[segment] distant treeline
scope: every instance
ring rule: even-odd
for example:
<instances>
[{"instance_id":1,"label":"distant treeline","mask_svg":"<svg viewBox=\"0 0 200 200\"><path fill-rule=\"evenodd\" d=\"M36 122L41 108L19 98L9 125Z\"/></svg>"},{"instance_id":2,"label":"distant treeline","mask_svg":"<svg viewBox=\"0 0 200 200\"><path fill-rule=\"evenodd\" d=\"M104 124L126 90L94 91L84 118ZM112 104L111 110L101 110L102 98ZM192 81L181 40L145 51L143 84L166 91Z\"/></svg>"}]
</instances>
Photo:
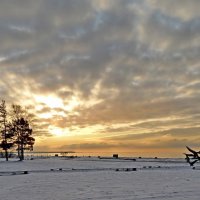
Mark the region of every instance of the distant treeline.
<instances>
[{"instance_id":1,"label":"distant treeline","mask_svg":"<svg viewBox=\"0 0 200 200\"><path fill-rule=\"evenodd\" d=\"M33 146L35 142L35 140L33 136L33 130L30 124L31 118L30 120L30 115L27 110L18 105L13 104L8 113L5 100L0 101L0 131L1 135L0 140L0 147L4 152L5 157L7 162L10 156L9 150L15 149L17 152L18 156L21 161L24 160L24 151L27 150L33 150Z\"/></svg>"}]
</instances>

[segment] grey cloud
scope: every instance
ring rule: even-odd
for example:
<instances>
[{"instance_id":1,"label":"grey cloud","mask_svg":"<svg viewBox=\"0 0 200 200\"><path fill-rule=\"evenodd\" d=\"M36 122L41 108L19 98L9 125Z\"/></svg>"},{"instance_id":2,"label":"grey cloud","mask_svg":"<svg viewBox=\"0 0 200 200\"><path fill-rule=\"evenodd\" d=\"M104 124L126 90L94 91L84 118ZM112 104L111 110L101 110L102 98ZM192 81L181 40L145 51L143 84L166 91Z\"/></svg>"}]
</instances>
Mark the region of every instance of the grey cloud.
<instances>
[{"instance_id":1,"label":"grey cloud","mask_svg":"<svg viewBox=\"0 0 200 200\"><path fill-rule=\"evenodd\" d=\"M179 49L184 48L191 44L191 43L195 43L195 39L198 38L199 33L200 31L200 27L199 18L195 18L188 21L184 21L180 18L172 17L159 11L156 11L150 15L149 19L147 19L145 26L146 32L144 33L148 35L148 38L151 38L153 44L159 48L159 42L160 44L160 48L162 48L164 42L166 47L171 49ZM176 44L176 47L173 45Z\"/></svg>"},{"instance_id":2,"label":"grey cloud","mask_svg":"<svg viewBox=\"0 0 200 200\"><path fill-rule=\"evenodd\" d=\"M199 145L197 141L196 140L190 141L187 139L170 139L172 140L165 141L155 140L150 144L146 144L135 141L134 142L124 143L122 142L113 144L109 143L88 143L76 144L66 145L58 147L56 147L60 150L66 149L74 151L79 151L98 150L102 151L106 149L109 150L114 150L118 149L118 151L124 149L129 149L129 153L131 152L138 151L138 149L149 150L156 150L156 152L158 155L160 147L161 148L166 149L181 149L182 151L185 149L185 145L189 143L191 145L190 146L194 147L199 148Z\"/></svg>"},{"instance_id":3,"label":"grey cloud","mask_svg":"<svg viewBox=\"0 0 200 200\"><path fill-rule=\"evenodd\" d=\"M189 1L185 0L175 0L177 1L171 0L166 1L164 0L148 0L152 7L155 9L161 10L164 13L169 15L174 16L185 19L185 20L189 20L196 17L199 17L200 15L198 11L198 7L200 6L200 2L197 0L193 0Z\"/></svg>"},{"instance_id":4,"label":"grey cloud","mask_svg":"<svg viewBox=\"0 0 200 200\"><path fill-rule=\"evenodd\" d=\"M198 138L199 137L198 134L200 130L200 127L193 127L189 128L176 128L163 131L158 131L136 134L129 134L121 136L109 137L105 140L116 141L123 141L124 143L134 141L141 140L146 141L144 140L154 139L154 141L158 140L162 142L162 141L165 142L165 139L164 139L160 137L166 136L170 136L173 138L169 140L171 141L171 140L173 141L177 139L178 138L182 140L186 140L189 142L194 140L194 137ZM187 144L186 142L185 145Z\"/></svg>"}]
</instances>

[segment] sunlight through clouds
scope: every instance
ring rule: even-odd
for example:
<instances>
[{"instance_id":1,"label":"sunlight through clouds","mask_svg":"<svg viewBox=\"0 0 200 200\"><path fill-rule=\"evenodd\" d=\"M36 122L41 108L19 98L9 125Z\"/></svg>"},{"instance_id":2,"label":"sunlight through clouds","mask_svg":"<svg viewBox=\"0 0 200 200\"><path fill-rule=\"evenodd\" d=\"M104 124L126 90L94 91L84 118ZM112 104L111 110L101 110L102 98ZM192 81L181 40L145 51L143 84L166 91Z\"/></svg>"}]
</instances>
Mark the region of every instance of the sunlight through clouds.
<instances>
[{"instance_id":1,"label":"sunlight through clouds","mask_svg":"<svg viewBox=\"0 0 200 200\"><path fill-rule=\"evenodd\" d=\"M66 130L64 130L58 127L52 126L50 125L48 129L49 129L49 131L53 136L60 137L66 136L68 131Z\"/></svg>"},{"instance_id":2,"label":"sunlight through clouds","mask_svg":"<svg viewBox=\"0 0 200 200\"><path fill-rule=\"evenodd\" d=\"M36 97L35 96L36 102L45 104L46 105L50 107L51 108L55 108L64 107L64 105L61 99L58 98L53 96L37 96Z\"/></svg>"}]
</instances>

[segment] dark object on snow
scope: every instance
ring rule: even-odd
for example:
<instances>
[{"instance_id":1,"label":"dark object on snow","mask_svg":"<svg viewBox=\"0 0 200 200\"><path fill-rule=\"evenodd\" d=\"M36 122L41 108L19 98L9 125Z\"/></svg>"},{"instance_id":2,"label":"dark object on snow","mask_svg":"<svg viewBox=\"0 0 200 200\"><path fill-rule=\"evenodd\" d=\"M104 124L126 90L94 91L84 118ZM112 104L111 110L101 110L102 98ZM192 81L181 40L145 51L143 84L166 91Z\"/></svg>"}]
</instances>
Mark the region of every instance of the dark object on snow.
<instances>
[{"instance_id":1,"label":"dark object on snow","mask_svg":"<svg viewBox=\"0 0 200 200\"><path fill-rule=\"evenodd\" d=\"M195 163L199 161L200 161L200 158L198 154L200 154L200 151L195 151L187 146L185 147L192 153L187 154L189 153L184 153L185 157L186 155L185 161L186 159L187 163L189 163L191 167L194 166Z\"/></svg>"},{"instance_id":2,"label":"dark object on snow","mask_svg":"<svg viewBox=\"0 0 200 200\"><path fill-rule=\"evenodd\" d=\"M186 154L184 153L186 156L185 160L191 165L189 166L193 166L198 160L199 159L196 159L192 161L191 160L190 156L192 155L190 154Z\"/></svg>"},{"instance_id":3,"label":"dark object on snow","mask_svg":"<svg viewBox=\"0 0 200 200\"><path fill-rule=\"evenodd\" d=\"M192 166L199 160L195 160L191 162L189 162L190 166Z\"/></svg>"},{"instance_id":4,"label":"dark object on snow","mask_svg":"<svg viewBox=\"0 0 200 200\"><path fill-rule=\"evenodd\" d=\"M200 153L200 151L198 151L198 152L193 150L187 146L185 147L193 154L193 158L196 159L200 160L200 158L198 154Z\"/></svg>"},{"instance_id":5,"label":"dark object on snow","mask_svg":"<svg viewBox=\"0 0 200 200\"><path fill-rule=\"evenodd\" d=\"M113 154L113 158L119 159L118 158L118 154Z\"/></svg>"}]
</instances>

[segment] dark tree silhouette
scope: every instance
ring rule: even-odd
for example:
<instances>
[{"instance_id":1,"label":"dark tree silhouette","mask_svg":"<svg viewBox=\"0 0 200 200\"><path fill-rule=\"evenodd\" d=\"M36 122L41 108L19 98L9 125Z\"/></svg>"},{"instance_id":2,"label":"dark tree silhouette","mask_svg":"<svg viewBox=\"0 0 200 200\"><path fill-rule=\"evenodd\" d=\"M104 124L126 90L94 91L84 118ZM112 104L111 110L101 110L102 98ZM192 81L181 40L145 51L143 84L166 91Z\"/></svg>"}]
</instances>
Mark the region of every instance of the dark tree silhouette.
<instances>
[{"instance_id":1,"label":"dark tree silhouette","mask_svg":"<svg viewBox=\"0 0 200 200\"><path fill-rule=\"evenodd\" d=\"M11 115L12 121L17 121L19 119L24 117L25 110L19 105L13 104L12 105ZM17 144L17 150L18 156L20 159L20 146L19 142L15 143ZM18 131L17 133L16 131L16 137L18 140L19 135Z\"/></svg>"},{"instance_id":2,"label":"dark tree silhouette","mask_svg":"<svg viewBox=\"0 0 200 200\"><path fill-rule=\"evenodd\" d=\"M194 166L195 163L200 161L200 155L199 157L200 151L196 151L187 146L186 147L188 151L189 149L190 153L184 153L186 157L185 160L188 161L186 162L190 164L190 166Z\"/></svg>"},{"instance_id":3,"label":"dark tree silhouette","mask_svg":"<svg viewBox=\"0 0 200 200\"><path fill-rule=\"evenodd\" d=\"M24 151L27 150L31 151L33 150L33 146L35 142L35 140L32 136L32 132L33 132L29 124L29 122L22 117L22 118L17 119L13 121L13 125L14 131L16 135L16 143L18 147L19 157L21 161L24 160Z\"/></svg>"},{"instance_id":4,"label":"dark tree silhouette","mask_svg":"<svg viewBox=\"0 0 200 200\"><path fill-rule=\"evenodd\" d=\"M6 161L8 161L8 156L9 158L8 151L8 150L14 146L14 131L12 127L12 124L7 122L7 114L6 105L4 100L3 99L0 105L0 121L1 139L0 148L2 148L5 152Z\"/></svg>"},{"instance_id":5,"label":"dark tree silhouette","mask_svg":"<svg viewBox=\"0 0 200 200\"><path fill-rule=\"evenodd\" d=\"M10 113L12 121L14 122L18 121L23 118L23 119L27 119L26 120L29 124L29 126L34 127L34 130L36 130L36 124L34 123L35 117L34 115L29 113L28 110L28 108L24 108L20 105L14 104L12 104L12 108ZM21 150L20 144L19 142L15 143L17 144L17 150L18 156L20 159L21 155L21 151L20 148ZM18 139L19 137L19 132L16 132L16 135Z\"/></svg>"}]
</instances>

